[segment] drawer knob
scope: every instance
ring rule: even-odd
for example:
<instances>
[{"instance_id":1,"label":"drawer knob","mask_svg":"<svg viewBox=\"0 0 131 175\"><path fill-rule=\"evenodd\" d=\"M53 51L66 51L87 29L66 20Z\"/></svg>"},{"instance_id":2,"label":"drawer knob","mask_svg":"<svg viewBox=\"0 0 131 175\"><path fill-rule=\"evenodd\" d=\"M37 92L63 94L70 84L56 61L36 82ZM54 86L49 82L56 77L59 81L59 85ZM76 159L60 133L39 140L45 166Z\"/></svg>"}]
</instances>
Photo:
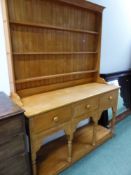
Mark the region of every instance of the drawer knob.
<instances>
[{"instance_id":1,"label":"drawer knob","mask_svg":"<svg viewBox=\"0 0 131 175\"><path fill-rule=\"evenodd\" d=\"M87 105L86 108L88 109L92 106L89 105Z\"/></svg>"},{"instance_id":2,"label":"drawer knob","mask_svg":"<svg viewBox=\"0 0 131 175\"><path fill-rule=\"evenodd\" d=\"M58 122L58 117L57 116L53 118L54 122Z\"/></svg>"},{"instance_id":3,"label":"drawer knob","mask_svg":"<svg viewBox=\"0 0 131 175\"><path fill-rule=\"evenodd\" d=\"M109 96L109 100L112 100L114 98L111 96Z\"/></svg>"}]
</instances>

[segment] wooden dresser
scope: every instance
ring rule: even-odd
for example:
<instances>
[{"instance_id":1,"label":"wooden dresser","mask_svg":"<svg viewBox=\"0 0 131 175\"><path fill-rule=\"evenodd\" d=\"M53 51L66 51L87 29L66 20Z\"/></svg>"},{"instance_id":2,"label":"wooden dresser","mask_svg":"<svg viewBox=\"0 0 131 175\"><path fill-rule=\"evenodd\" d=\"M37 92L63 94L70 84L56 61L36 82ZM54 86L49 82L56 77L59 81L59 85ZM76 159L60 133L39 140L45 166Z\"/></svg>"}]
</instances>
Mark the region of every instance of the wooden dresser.
<instances>
[{"instance_id":1,"label":"wooden dresser","mask_svg":"<svg viewBox=\"0 0 131 175\"><path fill-rule=\"evenodd\" d=\"M115 117L117 103L118 91L119 87L105 84L107 83L103 80L99 76L101 41L102 13L104 7L82 0L8 0L3 2L3 10L4 22L7 44L7 52L10 74L10 82L12 93L12 97L16 103L22 107L25 111L25 115L27 119L30 136L30 141L32 160L33 175L54 175L68 167L77 160L97 147L111 137L114 131ZM113 114L111 130L98 125L102 111L112 107ZM44 142L48 137L61 130L65 132L65 136L46 144ZM89 118L91 119L89 124L77 130L78 123Z\"/></svg>"},{"instance_id":2,"label":"wooden dresser","mask_svg":"<svg viewBox=\"0 0 131 175\"><path fill-rule=\"evenodd\" d=\"M0 92L0 175L30 175L29 161L27 151L27 147L25 133L25 129L24 114L23 116L24 111L11 101L4 93Z\"/></svg>"}]
</instances>

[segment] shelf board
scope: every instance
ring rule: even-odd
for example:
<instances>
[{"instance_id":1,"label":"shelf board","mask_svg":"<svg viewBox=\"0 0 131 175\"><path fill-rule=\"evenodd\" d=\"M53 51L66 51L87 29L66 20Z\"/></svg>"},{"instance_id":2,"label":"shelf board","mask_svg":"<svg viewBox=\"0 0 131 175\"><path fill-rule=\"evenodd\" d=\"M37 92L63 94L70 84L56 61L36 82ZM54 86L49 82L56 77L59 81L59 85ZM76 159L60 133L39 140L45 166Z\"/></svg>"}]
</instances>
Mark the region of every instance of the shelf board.
<instances>
[{"instance_id":1,"label":"shelf board","mask_svg":"<svg viewBox=\"0 0 131 175\"><path fill-rule=\"evenodd\" d=\"M83 52L85 51L81 52L24 52L26 53L22 52L24 53L20 52L14 52L13 55L71 55L84 54L96 54L99 52L90 52L92 51L88 52Z\"/></svg>"},{"instance_id":2,"label":"shelf board","mask_svg":"<svg viewBox=\"0 0 131 175\"><path fill-rule=\"evenodd\" d=\"M92 130L93 132L93 127L90 123L90 125L82 127L76 131L75 136L73 142L73 149L72 162L70 163L68 163L67 158L68 157L67 152L67 141L65 137L60 138L55 141L51 142L44 146L43 147L40 154L40 159L39 159L37 168L40 175L46 174L47 175L52 175L50 174L56 175L58 174L65 169L70 166L75 162L98 147L100 145L110 138L111 138L112 135L110 130L98 125L97 128L97 142L96 146L92 146L91 144L92 140L92 134L93 136ZM44 159L42 158L43 156L44 158Z\"/></svg>"},{"instance_id":3,"label":"shelf board","mask_svg":"<svg viewBox=\"0 0 131 175\"><path fill-rule=\"evenodd\" d=\"M94 31L85 30L81 29L72 29L70 28L60 27L52 25L41 24L39 23L25 22L11 21L10 20L10 24L20 25L25 26L36 27L41 28L45 28L54 30L65 31L73 32L84 33L96 35L98 35L98 32Z\"/></svg>"},{"instance_id":4,"label":"shelf board","mask_svg":"<svg viewBox=\"0 0 131 175\"><path fill-rule=\"evenodd\" d=\"M85 71L75 72L67 73L52 75L50 75L37 77L24 79L16 80L16 84L24 83L29 82L37 81L41 80L48 79L56 78L70 76L77 75L86 74L99 72L96 70L88 70L90 71Z\"/></svg>"}]
</instances>

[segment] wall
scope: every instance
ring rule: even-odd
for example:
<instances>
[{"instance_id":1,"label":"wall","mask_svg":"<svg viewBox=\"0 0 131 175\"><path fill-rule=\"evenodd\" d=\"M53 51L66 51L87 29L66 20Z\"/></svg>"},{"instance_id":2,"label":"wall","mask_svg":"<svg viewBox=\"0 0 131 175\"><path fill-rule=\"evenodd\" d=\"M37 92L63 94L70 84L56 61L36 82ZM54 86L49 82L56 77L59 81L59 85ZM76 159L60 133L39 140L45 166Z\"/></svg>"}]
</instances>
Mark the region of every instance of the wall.
<instances>
[{"instance_id":1,"label":"wall","mask_svg":"<svg viewBox=\"0 0 131 175\"><path fill-rule=\"evenodd\" d=\"M131 12L130 8L131 6L131 2L130 0L126 0L126 2L122 0L94 0L90 0L90 1L106 6L106 9L104 10L103 23L102 47L101 58L101 72L104 73L113 72L123 70L130 68L131 68L131 21L130 23L131 16ZM0 91L4 91L8 94L10 93L9 86L8 73L6 56L5 45L4 37L3 24L2 18L1 1L3 1L4 0L0 0L0 64Z\"/></svg>"},{"instance_id":2,"label":"wall","mask_svg":"<svg viewBox=\"0 0 131 175\"><path fill-rule=\"evenodd\" d=\"M3 0L0 0L0 91L2 91L6 92L9 96L10 92L9 82L8 73L7 60L6 55L5 40L4 36L3 21L2 16L1 1Z\"/></svg>"},{"instance_id":3,"label":"wall","mask_svg":"<svg viewBox=\"0 0 131 175\"><path fill-rule=\"evenodd\" d=\"M101 62L101 72L104 73L114 72L124 70L131 68L131 21L130 23L131 15L131 8L130 10L131 5L131 1L129 0L124 1L122 0L90 0L91 2L96 3L102 5L106 7L104 11L103 22L103 26L102 43Z\"/></svg>"}]
</instances>

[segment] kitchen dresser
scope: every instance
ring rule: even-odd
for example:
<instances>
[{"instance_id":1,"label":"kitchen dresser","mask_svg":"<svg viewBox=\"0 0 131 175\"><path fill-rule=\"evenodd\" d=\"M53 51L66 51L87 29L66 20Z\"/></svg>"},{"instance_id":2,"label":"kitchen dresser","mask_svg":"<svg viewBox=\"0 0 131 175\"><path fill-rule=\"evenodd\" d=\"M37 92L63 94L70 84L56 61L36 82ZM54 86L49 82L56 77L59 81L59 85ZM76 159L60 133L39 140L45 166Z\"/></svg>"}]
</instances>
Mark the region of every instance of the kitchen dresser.
<instances>
[{"instance_id":1,"label":"kitchen dresser","mask_svg":"<svg viewBox=\"0 0 131 175\"><path fill-rule=\"evenodd\" d=\"M13 102L7 95L2 92L0 92L0 175L26 175L30 175L30 168L28 152L28 147L26 139L25 124L24 115L24 111L19 107L15 104Z\"/></svg>"},{"instance_id":2,"label":"kitchen dresser","mask_svg":"<svg viewBox=\"0 0 131 175\"><path fill-rule=\"evenodd\" d=\"M11 96L13 100L25 110L25 115L28 123L31 151L33 175L53 175L57 174L103 143L112 136L114 132L115 116L117 104L118 91L119 87L111 85L107 85L105 81L99 77L101 41L102 19L102 14L104 7L82 0L8 0L3 3L4 22L7 44L7 52L10 75ZM111 107L113 115L111 129L104 128L98 124L102 111ZM45 139L61 130L65 132L64 136L55 140L45 144ZM79 122L87 119L90 118L90 124L77 129Z\"/></svg>"}]
</instances>

